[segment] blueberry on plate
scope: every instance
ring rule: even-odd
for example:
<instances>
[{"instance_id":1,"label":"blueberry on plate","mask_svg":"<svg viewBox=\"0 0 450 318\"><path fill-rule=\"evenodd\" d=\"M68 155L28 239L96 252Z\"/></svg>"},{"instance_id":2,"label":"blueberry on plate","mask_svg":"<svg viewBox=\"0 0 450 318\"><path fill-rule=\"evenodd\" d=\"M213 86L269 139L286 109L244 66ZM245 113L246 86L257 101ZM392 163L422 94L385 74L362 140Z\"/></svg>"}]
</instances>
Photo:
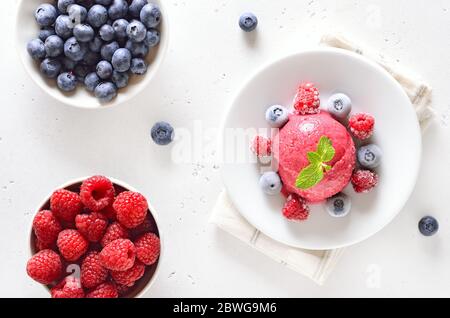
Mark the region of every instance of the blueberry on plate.
<instances>
[{"instance_id":1,"label":"blueberry on plate","mask_svg":"<svg viewBox=\"0 0 450 318\"><path fill-rule=\"evenodd\" d=\"M130 69L132 56L129 50L125 48L121 48L117 50L113 53L112 60L112 65L116 71L121 72L125 72L129 70Z\"/></svg>"},{"instance_id":2,"label":"blueberry on plate","mask_svg":"<svg viewBox=\"0 0 450 318\"><path fill-rule=\"evenodd\" d=\"M113 41L115 42L108 43L103 45L100 52L103 59L108 61L112 61L112 57L115 51L119 49L120 47L118 43L119 42Z\"/></svg>"},{"instance_id":3,"label":"blueberry on plate","mask_svg":"<svg viewBox=\"0 0 450 318\"><path fill-rule=\"evenodd\" d=\"M54 58L46 58L41 62L40 66L40 70L42 74L48 78L55 78L59 75L62 68L61 62L58 59Z\"/></svg>"},{"instance_id":4,"label":"blueberry on plate","mask_svg":"<svg viewBox=\"0 0 450 318\"><path fill-rule=\"evenodd\" d=\"M147 30L144 24L139 21L135 20L132 20L128 25L126 30L128 38L132 41L137 42L141 42L146 38Z\"/></svg>"},{"instance_id":5,"label":"blueberry on plate","mask_svg":"<svg viewBox=\"0 0 450 318\"><path fill-rule=\"evenodd\" d=\"M94 91L96 87L100 84L101 80L99 76L98 76L96 72L91 72L93 73L90 73L85 76L84 83L87 89L92 92Z\"/></svg>"},{"instance_id":6,"label":"blueberry on plate","mask_svg":"<svg viewBox=\"0 0 450 318\"><path fill-rule=\"evenodd\" d=\"M147 69L147 65L145 61L143 59L139 58L133 58L131 61L131 65L130 69L133 74L142 75L146 73Z\"/></svg>"},{"instance_id":7,"label":"blueberry on plate","mask_svg":"<svg viewBox=\"0 0 450 318\"><path fill-rule=\"evenodd\" d=\"M107 79L111 77L113 72L113 68L111 64L107 61L103 60L104 61L101 61L97 64L96 69L97 75L102 79Z\"/></svg>"},{"instance_id":8,"label":"blueberry on plate","mask_svg":"<svg viewBox=\"0 0 450 318\"><path fill-rule=\"evenodd\" d=\"M109 8L108 9L108 14L111 19L114 20L120 19L126 17L126 16L128 12L128 4L126 0L113 0L113 1Z\"/></svg>"},{"instance_id":9,"label":"blueberry on plate","mask_svg":"<svg viewBox=\"0 0 450 318\"><path fill-rule=\"evenodd\" d=\"M60 74L57 79L57 86L62 90L66 92L69 92L75 90L77 82L76 76L75 75L71 73L66 72Z\"/></svg>"},{"instance_id":10,"label":"blueberry on plate","mask_svg":"<svg viewBox=\"0 0 450 318\"><path fill-rule=\"evenodd\" d=\"M73 25L70 19L67 15L60 15L56 20L54 25L55 29L55 33L59 36L64 39L66 39L70 38L73 34Z\"/></svg>"},{"instance_id":11,"label":"blueberry on plate","mask_svg":"<svg viewBox=\"0 0 450 318\"><path fill-rule=\"evenodd\" d=\"M100 27L107 22L108 18L108 13L107 9L103 6L98 4L96 4L89 9L87 16L87 20L89 24L93 27L98 28Z\"/></svg>"},{"instance_id":12,"label":"blueberry on plate","mask_svg":"<svg viewBox=\"0 0 450 318\"><path fill-rule=\"evenodd\" d=\"M60 13L66 14L69 6L76 3L76 1L74 0L58 0L57 3L57 7Z\"/></svg>"},{"instance_id":13,"label":"blueberry on plate","mask_svg":"<svg viewBox=\"0 0 450 318\"><path fill-rule=\"evenodd\" d=\"M123 88L127 86L129 81L129 77L128 73L124 72L113 71L112 79L113 83L118 87L116 88Z\"/></svg>"},{"instance_id":14,"label":"blueberry on plate","mask_svg":"<svg viewBox=\"0 0 450 318\"><path fill-rule=\"evenodd\" d=\"M152 127L151 132L151 137L156 144L164 146L169 144L173 141L174 137L174 129L169 123L161 121L162 122L158 122Z\"/></svg>"},{"instance_id":15,"label":"blueberry on plate","mask_svg":"<svg viewBox=\"0 0 450 318\"><path fill-rule=\"evenodd\" d=\"M252 13L245 13L241 15L239 21L239 25L242 30L246 32L250 32L256 29L256 28L258 24L258 20L256 16Z\"/></svg>"},{"instance_id":16,"label":"blueberry on plate","mask_svg":"<svg viewBox=\"0 0 450 318\"><path fill-rule=\"evenodd\" d=\"M100 53L101 49L104 44L104 43L101 38L96 36L89 44L89 49L93 52Z\"/></svg>"},{"instance_id":17,"label":"blueberry on plate","mask_svg":"<svg viewBox=\"0 0 450 318\"><path fill-rule=\"evenodd\" d=\"M146 42L141 42L139 43L128 40L126 43L125 48L129 50L131 52L132 56L138 58L142 58L146 57L149 52L149 46L144 43Z\"/></svg>"},{"instance_id":18,"label":"blueberry on plate","mask_svg":"<svg viewBox=\"0 0 450 318\"><path fill-rule=\"evenodd\" d=\"M275 172L265 172L261 177L259 182L260 186L265 193L269 195L275 195L281 192L282 187L282 183L280 178L278 174Z\"/></svg>"},{"instance_id":19,"label":"blueberry on plate","mask_svg":"<svg viewBox=\"0 0 450 318\"><path fill-rule=\"evenodd\" d=\"M265 115L266 120L272 128L280 128L282 127L288 122L289 118L289 114L288 110L284 107L279 105L275 105L268 108Z\"/></svg>"},{"instance_id":20,"label":"blueberry on plate","mask_svg":"<svg viewBox=\"0 0 450 318\"><path fill-rule=\"evenodd\" d=\"M29 54L33 59L38 60L45 58L46 54L46 51L44 43L39 39L34 39L30 41L29 41L27 45L27 50Z\"/></svg>"},{"instance_id":21,"label":"blueberry on plate","mask_svg":"<svg viewBox=\"0 0 450 318\"><path fill-rule=\"evenodd\" d=\"M68 7L67 12L71 22L72 22L73 26L76 26L77 24L84 23L86 20L88 12L86 8L82 6L77 4L73 4Z\"/></svg>"},{"instance_id":22,"label":"blueberry on plate","mask_svg":"<svg viewBox=\"0 0 450 318\"><path fill-rule=\"evenodd\" d=\"M352 104L351 100L347 95L340 93L339 94L335 94L331 96L328 100L327 104L327 108L330 114L337 119L342 120L346 118L347 118L350 113L352 108Z\"/></svg>"},{"instance_id":23,"label":"blueberry on plate","mask_svg":"<svg viewBox=\"0 0 450 318\"><path fill-rule=\"evenodd\" d=\"M40 29L39 36L38 36L41 41L45 42L45 41L49 36L57 34L55 32L55 31L54 27L44 27Z\"/></svg>"},{"instance_id":24,"label":"blueberry on plate","mask_svg":"<svg viewBox=\"0 0 450 318\"><path fill-rule=\"evenodd\" d=\"M149 3L144 6L141 10L140 15L140 19L142 23L146 25L147 28L154 28L160 24L161 20L161 12L158 6L154 5L156 4Z\"/></svg>"},{"instance_id":25,"label":"blueberry on plate","mask_svg":"<svg viewBox=\"0 0 450 318\"><path fill-rule=\"evenodd\" d=\"M36 9L35 14L35 18L37 23L41 26L51 26L56 20L58 16L57 9L52 5L47 3L43 3L45 4L42 4Z\"/></svg>"},{"instance_id":26,"label":"blueberry on plate","mask_svg":"<svg viewBox=\"0 0 450 318\"><path fill-rule=\"evenodd\" d=\"M129 22L125 19L118 19L113 22L112 26L114 30L116 37L120 39L121 38L126 38L127 36L127 29Z\"/></svg>"},{"instance_id":27,"label":"blueberry on plate","mask_svg":"<svg viewBox=\"0 0 450 318\"><path fill-rule=\"evenodd\" d=\"M95 35L94 29L89 25L87 24L78 24L73 28L73 33L76 39L80 42L89 42L93 40Z\"/></svg>"},{"instance_id":28,"label":"blueberry on plate","mask_svg":"<svg viewBox=\"0 0 450 318\"><path fill-rule=\"evenodd\" d=\"M85 43L78 42L78 41L75 37L71 37L65 42L64 47L64 54L69 58L77 62L83 60L83 59L87 52L88 51L87 46Z\"/></svg>"},{"instance_id":29,"label":"blueberry on plate","mask_svg":"<svg viewBox=\"0 0 450 318\"><path fill-rule=\"evenodd\" d=\"M140 17L140 13L142 9L148 2L147 0L133 0L129 7L128 12L132 18L138 18Z\"/></svg>"},{"instance_id":30,"label":"blueberry on plate","mask_svg":"<svg viewBox=\"0 0 450 318\"><path fill-rule=\"evenodd\" d=\"M426 216L420 220L418 225L420 233L424 235L425 236L432 236L438 232L439 228L439 224L437 220L433 217L429 216Z\"/></svg>"},{"instance_id":31,"label":"blueberry on plate","mask_svg":"<svg viewBox=\"0 0 450 318\"><path fill-rule=\"evenodd\" d=\"M113 40L115 36L115 32L113 26L112 26L108 24L104 24L99 30L99 32L100 38L104 41L108 42Z\"/></svg>"},{"instance_id":32,"label":"blueberry on plate","mask_svg":"<svg viewBox=\"0 0 450 318\"><path fill-rule=\"evenodd\" d=\"M115 85L113 83L109 82L103 82L105 83L101 83L95 88L94 93L97 98L103 103L105 103L111 101L117 94L117 89Z\"/></svg>"},{"instance_id":33,"label":"blueberry on plate","mask_svg":"<svg viewBox=\"0 0 450 318\"><path fill-rule=\"evenodd\" d=\"M333 217L340 218L344 217L348 215L351 209L351 201L349 197L343 193L340 193L326 200L326 209L329 214Z\"/></svg>"},{"instance_id":34,"label":"blueberry on plate","mask_svg":"<svg viewBox=\"0 0 450 318\"><path fill-rule=\"evenodd\" d=\"M147 32L146 37L144 40L144 42L147 46L152 47L157 46L160 41L160 34L158 30L154 29L149 29Z\"/></svg>"},{"instance_id":35,"label":"blueberry on plate","mask_svg":"<svg viewBox=\"0 0 450 318\"><path fill-rule=\"evenodd\" d=\"M56 35L52 35L47 38L45 42L45 50L48 57L56 57L60 55L64 52L64 41L60 37Z\"/></svg>"},{"instance_id":36,"label":"blueberry on plate","mask_svg":"<svg viewBox=\"0 0 450 318\"><path fill-rule=\"evenodd\" d=\"M380 148L376 145L374 144L370 144L359 148L357 155L358 161L362 167L369 169L374 169L376 168L380 165L382 157L382 152Z\"/></svg>"}]
</instances>

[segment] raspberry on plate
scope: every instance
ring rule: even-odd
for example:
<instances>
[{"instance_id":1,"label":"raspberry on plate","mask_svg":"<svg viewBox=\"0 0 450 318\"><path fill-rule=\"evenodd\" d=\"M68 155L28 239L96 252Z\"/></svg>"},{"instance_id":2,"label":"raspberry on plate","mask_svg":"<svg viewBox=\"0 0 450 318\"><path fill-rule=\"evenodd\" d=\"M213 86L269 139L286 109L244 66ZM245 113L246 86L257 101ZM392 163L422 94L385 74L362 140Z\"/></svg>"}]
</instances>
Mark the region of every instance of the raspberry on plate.
<instances>
[{"instance_id":1,"label":"raspberry on plate","mask_svg":"<svg viewBox=\"0 0 450 318\"><path fill-rule=\"evenodd\" d=\"M50 202L50 208L53 213L60 219L69 222L73 222L76 215L82 212L83 206L79 194L63 189L61 189L54 192L51 197Z\"/></svg>"},{"instance_id":2,"label":"raspberry on plate","mask_svg":"<svg viewBox=\"0 0 450 318\"><path fill-rule=\"evenodd\" d=\"M127 191L119 194L113 204L113 208L117 213L117 218L120 223L127 228L131 229L136 227L142 223L145 219L147 215L148 208L148 204L145 198L142 194L135 192Z\"/></svg>"},{"instance_id":3,"label":"raspberry on plate","mask_svg":"<svg viewBox=\"0 0 450 318\"><path fill-rule=\"evenodd\" d=\"M81 265L81 277L80 275L82 286L86 288L93 288L105 282L108 276L108 270L100 264L99 253L95 251L90 251L83 261Z\"/></svg>"},{"instance_id":4,"label":"raspberry on plate","mask_svg":"<svg viewBox=\"0 0 450 318\"><path fill-rule=\"evenodd\" d=\"M143 235L135 241L136 252L136 256L140 261L146 265L152 265L157 261L160 254L160 241L159 237L152 233L148 233Z\"/></svg>"},{"instance_id":5,"label":"raspberry on plate","mask_svg":"<svg viewBox=\"0 0 450 318\"><path fill-rule=\"evenodd\" d=\"M57 238L59 233L62 229L61 225L52 212L47 210L45 210L37 213L33 221L33 226L34 232L36 236L41 247L45 246L49 247L56 243Z\"/></svg>"},{"instance_id":6,"label":"raspberry on plate","mask_svg":"<svg viewBox=\"0 0 450 318\"><path fill-rule=\"evenodd\" d=\"M309 215L309 208L306 203L303 199L296 195L290 195L287 199L287 200L282 210L284 217L292 221L304 221L308 219Z\"/></svg>"},{"instance_id":7,"label":"raspberry on plate","mask_svg":"<svg viewBox=\"0 0 450 318\"><path fill-rule=\"evenodd\" d=\"M51 294L52 298L84 298L85 295L83 290L81 286L80 280L72 276L68 276L63 279L60 283L53 288L51 290Z\"/></svg>"},{"instance_id":8,"label":"raspberry on plate","mask_svg":"<svg viewBox=\"0 0 450 318\"><path fill-rule=\"evenodd\" d=\"M354 172L351 178L351 182L356 193L367 193L371 191L378 183L378 179L379 179L377 174L369 170L359 170Z\"/></svg>"},{"instance_id":9,"label":"raspberry on plate","mask_svg":"<svg viewBox=\"0 0 450 318\"><path fill-rule=\"evenodd\" d=\"M251 150L254 154L260 158L266 157L271 155L272 153L272 144L270 139L269 139L259 135L254 138L251 146Z\"/></svg>"},{"instance_id":10,"label":"raspberry on plate","mask_svg":"<svg viewBox=\"0 0 450 318\"><path fill-rule=\"evenodd\" d=\"M87 294L85 298L118 298L118 292L117 288L115 284L110 282L106 282L98 286Z\"/></svg>"},{"instance_id":11,"label":"raspberry on plate","mask_svg":"<svg viewBox=\"0 0 450 318\"><path fill-rule=\"evenodd\" d=\"M46 243L39 240L40 239L36 237L35 242L35 247L37 251L43 251L41 250L51 249L51 250L55 249L56 245L56 240L52 243Z\"/></svg>"},{"instance_id":12,"label":"raspberry on plate","mask_svg":"<svg viewBox=\"0 0 450 318\"><path fill-rule=\"evenodd\" d=\"M68 261L76 261L83 255L87 252L89 246L89 242L81 235L79 231L71 229L66 229L59 233L57 241L57 246L62 256Z\"/></svg>"},{"instance_id":13,"label":"raspberry on plate","mask_svg":"<svg viewBox=\"0 0 450 318\"><path fill-rule=\"evenodd\" d=\"M108 227L103 237L100 242L102 246L103 247L104 247L110 243L118 239L125 239L129 238L129 234L126 228L123 227L120 223L116 222L115 222L108 226Z\"/></svg>"},{"instance_id":14,"label":"raspberry on plate","mask_svg":"<svg viewBox=\"0 0 450 318\"><path fill-rule=\"evenodd\" d=\"M111 181L107 178L103 176L94 176L85 180L82 184L80 190L80 194L81 200L86 207L93 211L99 211L111 205L114 199L115 192L114 187Z\"/></svg>"},{"instance_id":15,"label":"raspberry on plate","mask_svg":"<svg viewBox=\"0 0 450 318\"><path fill-rule=\"evenodd\" d=\"M361 140L365 140L369 138L373 135L375 122L375 118L371 115L366 113L360 113L351 116L349 120L349 128L352 134L357 138Z\"/></svg>"},{"instance_id":16,"label":"raspberry on plate","mask_svg":"<svg viewBox=\"0 0 450 318\"><path fill-rule=\"evenodd\" d=\"M108 225L108 222L106 218L102 213L94 212L90 214L80 214L76 216L75 221L76 227L81 234L91 242L97 242L101 240L103 236Z\"/></svg>"},{"instance_id":17,"label":"raspberry on plate","mask_svg":"<svg viewBox=\"0 0 450 318\"><path fill-rule=\"evenodd\" d=\"M42 250L36 254L28 261L27 266L27 272L29 276L33 279L38 282L46 285L51 283L58 279L62 274L62 264L60 256L55 252L51 250Z\"/></svg>"},{"instance_id":18,"label":"raspberry on plate","mask_svg":"<svg viewBox=\"0 0 450 318\"><path fill-rule=\"evenodd\" d=\"M300 85L294 98L294 108L300 115L313 114L318 113L320 104L319 91L312 83L307 82Z\"/></svg>"},{"instance_id":19,"label":"raspberry on plate","mask_svg":"<svg viewBox=\"0 0 450 318\"><path fill-rule=\"evenodd\" d=\"M137 280L138 280L144 275L145 271L145 265L139 261L136 261L134 265L129 269L125 271L113 271L112 270L111 275L115 282L119 284L120 285L128 286L129 287L133 286Z\"/></svg>"},{"instance_id":20,"label":"raspberry on plate","mask_svg":"<svg viewBox=\"0 0 450 318\"><path fill-rule=\"evenodd\" d=\"M99 255L101 264L108 269L114 271L124 271L131 268L134 265L136 256L136 250L134 244L130 240L126 239L118 239L105 246Z\"/></svg>"}]
</instances>

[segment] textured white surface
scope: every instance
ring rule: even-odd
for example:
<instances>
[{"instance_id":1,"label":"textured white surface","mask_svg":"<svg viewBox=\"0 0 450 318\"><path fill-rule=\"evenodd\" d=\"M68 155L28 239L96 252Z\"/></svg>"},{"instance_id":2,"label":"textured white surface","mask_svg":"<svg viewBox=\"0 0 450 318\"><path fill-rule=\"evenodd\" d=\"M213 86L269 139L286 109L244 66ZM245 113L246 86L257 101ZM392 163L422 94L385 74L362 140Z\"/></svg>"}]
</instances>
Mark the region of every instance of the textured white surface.
<instances>
[{"instance_id":1,"label":"textured white surface","mask_svg":"<svg viewBox=\"0 0 450 318\"><path fill-rule=\"evenodd\" d=\"M149 297L245 296L290 297L369 296L450 296L450 252L450 223L447 203L450 154L450 96L448 88L450 73L449 3L445 0L431 1L331 1L295 0L211 1L207 0L167 1L166 9L172 23L168 55L153 83L129 105L97 112L82 111L61 105L46 96L27 76L14 49L14 14L5 14L0 24L4 31L0 63L0 209L1 213L0 256L0 297L47 297L45 290L25 276L29 225L35 208L46 194L56 186L74 177L96 173L111 175L141 189L158 210L166 240L166 254L158 280L148 293ZM197 158L190 164L175 164L170 161L170 148L155 147L149 137L149 129L155 121L164 119L176 126L192 130L201 123L206 132L200 137L206 145L214 141L222 117L235 92L250 74L272 59L317 44L322 33L339 30L356 40L370 46L426 79L434 89L434 104L439 116L424 136L424 157L418 183L411 199L403 211L388 227L371 239L349 249L325 286L320 287L258 253L207 223L209 213L222 186L211 145L203 157ZM441 232L433 238L424 238L417 232L417 221L425 214L435 215L441 223ZM261 20L256 34L244 34L237 26L237 19L242 11L253 11ZM5 0L12 7L15 1Z\"/></svg>"}]
</instances>

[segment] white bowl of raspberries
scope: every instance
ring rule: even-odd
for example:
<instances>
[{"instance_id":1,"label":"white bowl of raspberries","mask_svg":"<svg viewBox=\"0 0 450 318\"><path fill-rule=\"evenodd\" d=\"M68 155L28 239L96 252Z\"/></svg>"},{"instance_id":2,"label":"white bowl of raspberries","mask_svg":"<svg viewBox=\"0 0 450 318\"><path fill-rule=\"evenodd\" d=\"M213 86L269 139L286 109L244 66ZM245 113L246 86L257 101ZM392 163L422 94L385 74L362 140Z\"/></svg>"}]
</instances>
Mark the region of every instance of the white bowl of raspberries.
<instances>
[{"instance_id":1,"label":"white bowl of raspberries","mask_svg":"<svg viewBox=\"0 0 450 318\"><path fill-rule=\"evenodd\" d=\"M155 212L142 194L123 182L102 175L74 180L58 188L38 208L33 220L30 238L30 248L31 256L26 267L28 276L48 289L52 298L129 298L142 296L150 287L156 278L161 256L162 242Z\"/></svg>"},{"instance_id":2,"label":"white bowl of raspberries","mask_svg":"<svg viewBox=\"0 0 450 318\"><path fill-rule=\"evenodd\" d=\"M62 103L82 108L93 109L124 103L142 91L153 78L165 55L168 39L168 26L167 19L160 0L21 0L18 7L16 31L16 38L19 54L27 71L40 88Z\"/></svg>"}]
</instances>

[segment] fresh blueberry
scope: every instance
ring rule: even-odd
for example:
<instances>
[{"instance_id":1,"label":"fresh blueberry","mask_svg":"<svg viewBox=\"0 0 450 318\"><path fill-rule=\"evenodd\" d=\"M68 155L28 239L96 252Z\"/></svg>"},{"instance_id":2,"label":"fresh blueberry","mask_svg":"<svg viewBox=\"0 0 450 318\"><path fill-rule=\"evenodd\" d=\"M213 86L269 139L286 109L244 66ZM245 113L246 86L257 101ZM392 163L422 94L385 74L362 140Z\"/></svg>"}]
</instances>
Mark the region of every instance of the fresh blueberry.
<instances>
[{"instance_id":1,"label":"fresh blueberry","mask_svg":"<svg viewBox=\"0 0 450 318\"><path fill-rule=\"evenodd\" d=\"M51 35L53 36L48 37L45 42L45 50L48 57L56 57L62 54L64 50L64 42L60 37L56 35Z\"/></svg>"},{"instance_id":2,"label":"fresh blueberry","mask_svg":"<svg viewBox=\"0 0 450 318\"><path fill-rule=\"evenodd\" d=\"M439 228L439 223L434 217L428 216L421 219L418 226L419 228L420 233L424 235L425 236L432 236L438 232Z\"/></svg>"},{"instance_id":3,"label":"fresh blueberry","mask_svg":"<svg viewBox=\"0 0 450 318\"><path fill-rule=\"evenodd\" d=\"M272 128L280 128L282 127L288 122L289 118L289 114L288 110L284 107L279 105L275 105L268 108L265 115L266 120Z\"/></svg>"},{"instance_id":4,"label":"fresh blueberry","mask_svg":"<svg viewBox=\"0 0 450 318\"><path fill-rule=\"evenodd\" d=\"M61 63L58 59L52 58L47 58L42 61L42 62L40 66L40 70L42 74L49 78L56 78L60 73L62 67Z\"/></svg>"},{"instance_id":5,"label":"fresh blueberry","mask_svg":"<svg viewBox=\"0 0 450 318\"><path fill-rule=\"evenodd\" d=\"M38 60L43 59L46 55L45 45L44 44L42 40L38 39L34 39L30 41L29 41L27 45L27 50L30 56L34 59Z\"/></svg>"},{"instance_id":6,"label":"fresh blueberry","mask_svg":"<svg viewBox=\"0 0 450 318\"><path fill-rule=\"evenodd\" d=\"M44 42L49 36L54 35L56 34L54 28L52 27L44 27L40 30L39 35L39 39Z\"/></svg>"},{"instance_id":7,"label":"fresh blueberry","mask_svg":"<svg viewBox=\"0 0 450 318\"><path fill-rule=\"evenodd\" d=\"M128 73L124 72L121 72L113 71L112 79L113 83L118 87L116 88L123 88L127 86L129 81L129 77Z\"/></svg>"},{"instance_id":8,"label":"fresh blueberry","mask_svg":"<svg viewBox=\"0 0 450 318\"><path fill-rule=\"evenodd\" d=\"M55 26L55 31L57 35L64 39L70 38L72 36L73 32L73 25L68 15L61 15L56 19Z\"/></svg>"},{"instance_id":9,"label":"fresh blueberry","mask_svg":"<svg viewBox=\"0 0 450 318\"><path fill-rule=\"evenodd\" d=\"M62 65L65 71L73 71L77 64L77 62L65 56L61 59L61 61Z\"/></svg>"},{"instance_id":10,"label":"fresh blueberry","mask_svg":"<svg viewBox=\"0 0 450 318\"><path fill-rule=\"evenodd\" d=\"M258 20L256 16L252 13L245 13L241 15L239 21L239 25L242 30L246 32L250 32L254 30L257 26L258 24Z\"/></svg>"},{"instance_id":11,"label":"fresh blueberry","mask_svg":"<svg viewBox=\"0 0 450 318\"><path fill-rule=\"evenodd\" d=\"M132 56L129 50L125 48L120 48L114 52L112 59L112 65L116 71L121 72L125 72L129 70L130 69Z\"/></svg>"},{"instance_id":12,"label":"fresh blueberry","mask_svg":"<svg viewBox=\"0 0 450 318\"><path fill-rule=\"evenodd\" d=\"M129 39L135 42L141 42L146 38L147 30L144 24L139 21L135 20L134 20L128 24L127 29L127 35Z\"/></svg>"},{"instance_id":13,"label":"fresh blueberry","mask_svg":"<svg viewBox=\"0 0 450 318\"><path fill-rule=\"evenodd\" d=\"M64 54L69 58L75 61L81 61L84 57L88 51L87 46L83 43L78 42L76 38L75 37L71 37L65 42L64 47Z\"/></svg>"},{"instance_id":14,"label":"fresh blueberry","mask_svg":"<svg viewBox=\"0 0 450 318\"><path fill-rule=\"evenodd\" d=\"M151 137L156 144L164 146L169 144L173 141L174 137L174 130L172 126L168 123L166 122L158 122L152 127L151 132Z\"/></svg>"},{"instance_id":15,"label":"fresh blueberry","mask_svg":"<svg viewBox=\"0 0 450 318\"><path fill-rule=\"evenodd\" d=\"M113 83L109 82L105 82L98 85L97 86L94 91L95 96L103 103L105 103L111 101L117 94L117 89L115 85Z\"/></svg>"},{"instance_id":16,"label":"fresh blueberry","mask_svg":"<svg viewBox=\"0 0 450 318\"><path fill-rule=\"evenodd\" d=\"M115 21L114 21L112 25L114 29L115 34L117 38L126 38L127 36L127 27L129 23L127 20L123 19L119 19Z\"/></svg>"},{"instance_id":17,"label":"fresh blueberry","mask_svg":"<svg viewBox=\"0 0 450 318\"><path fill-rule=\"evenodd\" d=\"M89 49L93 52L100 53L101 49L104 44L104 43L101 38L97 37L93 37L95 38L89 43Z\"/></svg>"},{"instance_id":18,"label":"fresh blueberry","mask_svg":"<svg viewBox=\"0 0 450 318\"><path fill-rule=\"evenodd\" d=\"M84 63L89 66L93 66L95 65L101 60L100 55L100 54L89 50L86 54L83 60Z\"/></svg>"},{"instance_id":19,"label":"fresh blueberry","mask_svg":"<svg viewBox=\"0 0 450 318\"><path fill-rule=\"evenodd\" d=\"M77 2L74 0L58 0L57 3L58 11L59 9L60 13L65 14L67 13L67 10L69 6L74 4Z\"/></svg>"},{"instance_id":20,"label":"fresh blueberry","mask_svg":"<svg viewBox=\"0 0 450 318\"><path fill-rule=\"evenodd\" d=\"M80 42L89 42L94 39L94 37L95 33L93 28L89 25L85 24L78 24L73 28L73 33L76 39Z\"/></svg>"},{"instance_id":21,"label":"fresh blueberry","mask_svg":"<svg viewBox=\"0 0 450 318\"><path fill-rule=\"evenodd\" d=\"M128 40L125 46L125 48L129 50L131 53L133 57L142 58L144 58L149 52L149 46L148 46L143 42L138 43L130 40Z\"/></svg>"},{"instance_id":22,"label":"fresh blueberry","mask_svg":"<svg viewBox=\"0 0 450 318\"><path fill-rule=\"evenodd\" d=\"M87 20L89 24L93 27L98 28L100 27L107 22L108 18L108 12L107 10L104 6L97 4L90 8L87 16Z\"/></svg>"},{"instance_id":23,"label":"fresh blueberry","mask_svg":"<svg viewBox=\"0 0 450 318\"><path fill-rule=\"evenodd\" d=\"M89 91L93 92L98 85L100 84L101 80L99 76L98 76L96 72L92 72L85 76L84 84Z\"/></svg>"},{"instance_id":24,"label":"fresh blueberry","mask_svg":"<svg viewBox=\"0 0 450 318\"><path fill-rule=\"evenodd\" d=\"M147 0L133 0L129 7L128 11L131 17L136 18L140 18L140 13L142 9L148 2Z\"/></svg>"},{"instance_id":25,"label":"fresh blueberry","mask_svg":"<svg viewBox=\"0 0 450 318\"><path fill-rule=\"evenodd\" d=\"M160 41L160 34L158 30L154 29L149 29L147 32L146 37L144 40L144 42L147 46L152 47L157 46Z\"/></svg>"},{"instance_id":26,"label":"fresh blueberry","mask_svg":"<svg viewBox=\"0 0 450 318\"><path fill-rule=\"evenodd\" d=\"M140 18L141 22L145 24L147 28L154 28L159 25L159 24L161 20L161 12L159 7L154 4L150 3L144 6L141 10L140 14Z\"/></svg>"},{"instance_id":27,"label":"fresh blueberry","mask_svg":"<svg viewBox=\"0 0 450 318\"><path fill-rule=\"evenodd\" d=\"M77 82L76 76L74 74L65 72L67 73L62 73L58 76L57 81L57 86L62 90L66 92L69 92L75 90Z\"/></svg>"},{"instance_id":28,"label":"fresh blueberry","mask_svg":"<svg viewBox=\"0 0 450 318\"><path fill-rule=\"evenodd\" d=\"M128 4L126 0L113 0L113 2L109 8L108 11L109 17L113 20L121 19L122 18L126 17L126 16L128 12Z\"/></svg>"},{"instance_id":29,"label":"fresh blueberry","mask_svg":"<svg viewBox=\"0 0 450 318\"><path fill-rule=\"evenodd\" d=\"M120 48L118 43L114 41L115 42L107 43L109 44L104 44L101 49L101 55L103 59L108 61L112 61L112 57L115 51L119 49Z\"/></svg>"},{"instance_id":30,"label":"fresh blueberry","mask_svg":"<svg viewBox=\"0 0 450 318\"><path fill-rule=\"evenodd\" d=\"M86 20L88 12L86 8L82 6L77 4L74 4L69 6L67 10L68 14L73 26L76 26L77 24L84 23Z\"/></svg>"},{"instance_id":31,"label":"fresh blueberry","mask_svg":"<svg viewBox=\"0 0 450 318\"><path fill-rule=\"evenodd\" d=\"M131 61L131 65L130 69L133 74L142 75L146 73L147 69L147 65L145 61L143 59L139 58L133 58Z\"/></svg>"},{"instance_id":32,"label":"fresh blueberry","mask_svg":"<svg viewBox=\"0 0 450 318\"><path fill-rule=\"evenodd\" d=\"M378 167L380 165L382 157L382 152L380 148L376 145L374 144L370 144L360 148L358 151L357 158L358 156L358 161L362 167L369 169L374 169Z\"/></svg>"},{"instance_id":33,"label":"fresh blueberry","mask_svg":"<svg viewBox=\"0 0 450 318\"><path fill-rule=\"evenodd\" d=\"M336 118L337 119L342 120L346 118L350 113L352 108L352 104L351 100L347 95L340 93L338 94L332 95L329 99L327 103L327 108L330 114Z\"/></svg>"},{"instance_id":34,"label":"fresh blueberry","mask_svg":"<svg viewBox=\"0 0 450 318\"><path fill-rule=\"evenodd\" d=\"M260 186L265 193L269 195L275 195L281 192L282 187L282 183L280 178L278 174L275 172L265 172L261 177L259 182Z\"/></svg>"},{"instance_id":35,"label":"fresh blueberry","mask_svg":"<svg viewBox=\"0 0 450 318\"><path fill-rule=\"evenodd\" d=\"M40 26L50 26L54 23L58 16L57 9L52 5L47 3L43 3L45 4L42 4L36 9L35 14L35 18L37 22Z\"/></svg>"},{"instance_id":36,"label":"fresh blueberry","mask_svg":"<svg viewBox=\"0 0 450 318\"><path fill-rule=\"evenodd\" d=\"M105 24L99 29L99 34L101 39L107 42L108 42L113 40L115 36L115 32L113 27L111 25Z\"/></svg>"},{"instance_id":37,"label":"fresh blueberry","mask_svg":"<svg viewBox=\"0 0 450 318\"><path fill-rule=\"evenodd\" d=\"M351 201L349 197L343 193L340 193L326 200L326 209L329 214L333 217L339 218L344 217L348 215L351 209Z\"/></svg>"},{"instance_id":38,"label":"fresh blueberry","mask_svg":"<svg viewBox=\"0 0 450 318\"><path fill-rule=\"evenodd\" d=\"M96 67L96 71L98 75L101 79L107 79L111 77L113 72L113 68L111 64L107 61L103 60L98 63Z\"/></svg>"}]
</instances>

